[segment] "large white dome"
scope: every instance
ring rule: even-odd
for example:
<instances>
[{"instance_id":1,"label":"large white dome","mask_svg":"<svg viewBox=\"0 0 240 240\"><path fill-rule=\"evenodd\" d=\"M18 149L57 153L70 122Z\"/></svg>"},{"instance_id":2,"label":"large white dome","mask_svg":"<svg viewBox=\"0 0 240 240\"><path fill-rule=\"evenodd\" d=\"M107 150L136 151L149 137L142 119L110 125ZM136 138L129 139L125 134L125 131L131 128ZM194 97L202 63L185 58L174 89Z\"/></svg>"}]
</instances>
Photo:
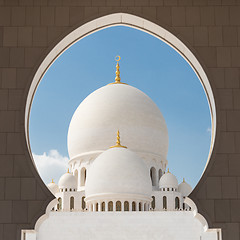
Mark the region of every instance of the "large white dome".
<instances>
[{"instance_id":1,"label":"large white dome","mask_svg":"<svg viewBox=\"0 0 240 240\"><path fill-rule=\"evenodd\" d=\"M86 198L95 196L114 195L119 194L122 196L128 194L150 198L152 190L151 181L148 169L144 161L133 152L125 148L112 148L99 155L94 161L91 166L87 175L86 184L85 188Z\"/></svg>"},{"instance_id":2,"label":"large white dome","mask_svg":"<svg viewBox=\"0 0 240 240\"><path fill-rule=\"evenodd\" d=\"M145 94L136 88L125 84L110 84L99 89L90 94L78 107L73 116L69 127L68 136L68 148L70 160L74 159L80 155L90 152L107 150L115 138L115 134L118 128L120 130L122 142L130 149L137 153L149 153L161 156L162 160L166 159L168 148L168 136L167 127L164 118L156 104Z\"/></svg>"}]
</instances>

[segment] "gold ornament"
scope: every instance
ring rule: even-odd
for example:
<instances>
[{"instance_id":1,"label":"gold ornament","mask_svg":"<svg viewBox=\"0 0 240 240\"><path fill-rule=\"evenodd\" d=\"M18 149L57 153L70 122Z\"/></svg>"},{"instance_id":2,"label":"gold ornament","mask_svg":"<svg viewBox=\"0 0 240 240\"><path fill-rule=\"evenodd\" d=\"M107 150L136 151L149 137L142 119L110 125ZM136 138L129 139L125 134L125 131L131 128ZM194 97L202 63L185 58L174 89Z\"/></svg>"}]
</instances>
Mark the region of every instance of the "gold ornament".
<instances>
[{"instance_id":1,"label":"gold ornament","mask_svg":"<svg viewBox=\"0 0 240 240\"><path fill-rule=\"evenodd\" d=\"M119 147L124 148L128 148L126 146L122 146L120 142L120 133L118 129L117 134L117 138L116 145L109 147L112 148Z\"/></svg>"},{"instance_id":2,"label":"gold ornament","mask_svg":"<svg viewBox=\"0 0 240 240\"><path fill-rule=\"evenodd\" d=\"M120 73L120 69L119 71L120 65L119 67L119 62L121 59L121 57L120 56L116 56L115 59L117 62L116 69L116 73L115 82L109 84L125 84L127 83L123 83L121 82Z\"/></svg>"}]
</instances>

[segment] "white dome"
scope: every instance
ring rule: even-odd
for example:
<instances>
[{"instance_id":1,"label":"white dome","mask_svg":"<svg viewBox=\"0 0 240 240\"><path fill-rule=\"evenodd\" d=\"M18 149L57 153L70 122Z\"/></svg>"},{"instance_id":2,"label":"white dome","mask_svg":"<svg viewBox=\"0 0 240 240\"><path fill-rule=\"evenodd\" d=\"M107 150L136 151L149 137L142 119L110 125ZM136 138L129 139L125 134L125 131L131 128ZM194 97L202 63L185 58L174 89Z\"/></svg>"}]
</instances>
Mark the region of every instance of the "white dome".
<instances>
[{"instance_id":1,"label":"white dome","mask_svg":"<svg viewBox=\"0 0 240 240\"><path fill-rule=\"evenodd\" d=\"M52 182L47 185L47 186L52 193L54 195L59 192L59 188L57 184L53 182Z\"/></svg>"},{"instance_id":2,"label":"white dome","mask_svg":"<svg viewBox=\"0 0 240 240\"><path fill-rule=\"evenodd\" d=\"M144 161L133 152L125 148L111 148L100 155L95 159L91 166L87 175L86 183L85 188L86 197L97 195L120 194L122 197L124 194L139 195L144 196L150 198L152 190L151 181L148 169Z\"/></svg>"},{"instance_id":3,"label":"white dome","mask_svg":"<svg viewBox=\"0 0 240 240\"><path fill-rule=\"evenodd\" d=\"M172 173L168 172L166 172L160 179L159 183L159 187L162 188L173 188L177 189L178 187L178 183L177 179Z\"/></svg>"},{"instance_id":4,"label":"white dome","mask_svg":"<svg viewBox=\"0 0 240 240\"><path fill-rule=\"evenodd\" d=\"M186 182L185 181L184 179L183 182L179 184L178 189L178 190L182 195L184 197L188 196L192 191L192 187Z\"/></svg>"},{"instance_id":5,"label":"white dome","mask_svg":"<svg viewBox=\"0 0 240 240\"><path fill-rule=\"evenodd\" d=\"M66 189L64 188L71 189L69 188L73 189L77 189L77 181L76 177L71 174L72 173L66 172L68 173L63 174L60 179L58 185L60 189Z\"/></svg>"},{"instance_id":6,"label":"white dome","mask_svg":"<svg viewBox=\"0 0 240 240\"><path fill-rule=\"evenodd\" d=\"M122 141L128 148L137 153L141 152L154 154L162 157L162 160L166 159L168 148L168 136L167 127L164 118L156 104L145 94L136 88L125 84L110 84L99 89L90 94L78 107L73 116L69 127L68 136L68 147L69 155L71 160L82 154L93 151L102 151L107 150L115 138L115 134L118 129L121 131L121 135Z\"/></svg>"}]
</instances>

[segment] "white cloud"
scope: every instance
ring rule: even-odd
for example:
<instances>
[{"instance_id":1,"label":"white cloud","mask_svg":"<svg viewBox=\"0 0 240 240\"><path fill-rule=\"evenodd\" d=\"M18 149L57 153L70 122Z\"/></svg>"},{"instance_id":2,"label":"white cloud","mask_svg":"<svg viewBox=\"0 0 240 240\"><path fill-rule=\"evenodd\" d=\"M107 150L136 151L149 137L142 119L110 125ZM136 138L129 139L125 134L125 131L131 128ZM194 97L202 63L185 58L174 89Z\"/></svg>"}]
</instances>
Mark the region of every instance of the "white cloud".
<instances>
[{"instance_id":1,"label":"white cloud","mask_svg":"<svg viewBox=\"0 0 240 240\"><path fill-rule=\"evenodd\" d=\"M54 178L54 182L58 183L58 181L62 174L66 172L68 165L68 161L69 161L68 157L64 156L63 156L58 152L59 151L54 149L49 151L49 153L44 152L42 155L38 155L34 153L33 152L33 157L40 175L44 182L47 184Z\"/></svg>"}]
</instances>

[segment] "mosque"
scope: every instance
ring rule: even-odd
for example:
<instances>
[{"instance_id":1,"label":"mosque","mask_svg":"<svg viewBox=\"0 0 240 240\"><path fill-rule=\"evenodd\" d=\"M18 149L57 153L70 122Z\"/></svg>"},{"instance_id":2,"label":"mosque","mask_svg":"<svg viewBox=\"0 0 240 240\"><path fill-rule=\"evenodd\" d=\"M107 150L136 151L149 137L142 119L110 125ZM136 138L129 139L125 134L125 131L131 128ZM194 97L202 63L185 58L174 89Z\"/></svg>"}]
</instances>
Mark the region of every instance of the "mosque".
<instances>
[{"instance_id":1,"label":"mosque","mask_svg":"<svg viewBox=\"0 0 240 240\"><path fill-rule=\"evenodd\" d=\"M216 240L220 240L219 230L208 230L206 221L197 211L195 204L187 197L192 191L191 186L184 180L179 185L177 179L167 168L168 136L167 126L163 116L156 104L144 93L138 89L122 82L120 78L119 63L120 58L118 55L117 60L115 81L93 92L79 105L72 118L68 132L69 170L62 176L57 184L52 181L48 186L51 192L55 195L56 199L50 203L45 215L40 218L35 227L35 231L24 231L24 240L48 240L107 239L132 239L143 240L152 239Z\"/></svg>"},{"instance_id":2,"label":"mosque","mask_svg":"<svg viewBox=\"0 0 240 240\"><path fill-rule=\"evenodd\" d=\"M109 84L97 90L88 96L79 106L73 116L70 125L68 135L68 147L70 158L68 172L61 177L58 184L53 182L47 185L58 200L58 204L54 209L58 211L145 211L153 210L160 211L177 211L182 210L187 211L191 208L184 203L184 198L189 195L192 190L191 186L184 180L179 185L175 176L168 170L166 173L168 144L168 132L164 118L156 104L145 94L137 88L121 82L120 77L119 65L117 61L115 82ZM122 141L126 146L120 144L120 132L121 130ZM114 146L113 142L117 132L117 140ZM116 60L120 59L119 55Z\"/></svg>"}]
</instances>

